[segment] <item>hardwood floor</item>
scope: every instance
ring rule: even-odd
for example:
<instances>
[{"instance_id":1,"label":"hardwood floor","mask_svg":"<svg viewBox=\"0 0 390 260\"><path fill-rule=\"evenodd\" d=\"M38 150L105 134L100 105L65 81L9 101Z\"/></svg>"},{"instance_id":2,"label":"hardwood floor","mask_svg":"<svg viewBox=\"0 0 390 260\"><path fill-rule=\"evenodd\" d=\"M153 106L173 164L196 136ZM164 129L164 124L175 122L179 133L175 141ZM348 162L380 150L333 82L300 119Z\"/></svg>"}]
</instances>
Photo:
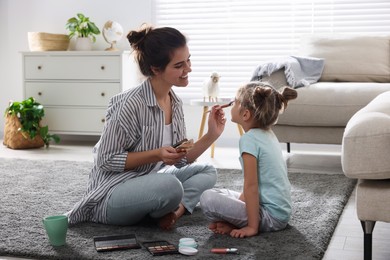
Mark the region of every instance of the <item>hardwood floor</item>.
<instances>
[{"instance_id":1,"label":"hardwood floor","mask_svg":"<svg viewBox=\"0 0 390 260\"><path fill-rule=\"evenodd\" d=\"M352 260L363 259L363 232L355 210L355 190L345 208L323 259L328 260ZM285 145L282 144L286 161L290 171L326 173L338 173L342 174L340 153L341 155L341 147L336 145L311 145L291 144L291 154L286 154ZM11 157L42 160L47 159L51 160L55 159L83 161L92 161L92 148L95 142L75 142L65 141L58 145L51 145L48 149L20 150L12 150L0 145L0 157ZM390 223L377 222L373 234L373 259L378 260L390 260ZM210 158L210 151L206 151L199 159L199 161L209 162L220 168L240 168L238 157L238 152L236 148L221 147L217 146L215 149L215 154L214 159ZM0 260L7 259L27 259L25 258L20 258L0 256Z\"/></svg>"}]
</instances>

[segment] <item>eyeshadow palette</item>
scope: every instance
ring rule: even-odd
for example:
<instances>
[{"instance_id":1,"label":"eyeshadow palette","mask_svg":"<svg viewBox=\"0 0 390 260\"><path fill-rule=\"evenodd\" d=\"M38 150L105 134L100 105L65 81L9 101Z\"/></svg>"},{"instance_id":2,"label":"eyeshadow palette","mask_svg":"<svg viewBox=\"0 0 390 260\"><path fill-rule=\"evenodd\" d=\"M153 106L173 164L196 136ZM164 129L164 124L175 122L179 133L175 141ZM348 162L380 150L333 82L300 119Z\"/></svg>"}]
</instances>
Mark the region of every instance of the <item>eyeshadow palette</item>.
<instances>
[{"instance_id":1,"label":"eyeshadow palette","mask_svg":"<svg viewBox=\"0 0 390 260\"><path fill-rule=\"evenodd\" d=\"M135 234L130 234L126 235L120 235L104 236L94 237L94 241L95 247L98 252L115 250L128 249L136 249L141 248L141 247L137 241Z\"/></svg>"},{"instance_id":2,"label":"eyeshadow palette","mask_svg":"<svg viewBox=\"0 0 390 260\"><path fill-rule=\"evenodd\" d=\"M154 256L170 254L178 254L179 252L175 246L167 241L163 240L158 240L160 241L152 241L144 242L142 243L145 248Z\"/></svg>"}]
</instances>

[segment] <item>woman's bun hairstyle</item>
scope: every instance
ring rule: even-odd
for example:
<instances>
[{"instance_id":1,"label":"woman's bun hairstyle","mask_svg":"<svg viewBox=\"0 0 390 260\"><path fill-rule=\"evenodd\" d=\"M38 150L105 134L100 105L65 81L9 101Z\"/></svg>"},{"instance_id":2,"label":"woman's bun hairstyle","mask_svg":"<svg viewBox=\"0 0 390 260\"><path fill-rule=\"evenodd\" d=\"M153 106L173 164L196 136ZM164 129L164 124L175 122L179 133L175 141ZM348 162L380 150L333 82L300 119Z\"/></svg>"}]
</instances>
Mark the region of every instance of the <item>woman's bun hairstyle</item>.
<instances>
[{"instance_id":1,"label":"woman's bun hairstyle","mask_svg":"<svg viewBox=\"0 0 390 260\"><path fill-rule=\"evenodd\" d=\"M138 30L132 30L126 35L131 47L135 53L135 58L143 75L147 77L154 75L153 69L154 70L164 71L167 65L170 61L175 50L186 45L187 41L185 37L181 32L174 28L168 27L154 28L149 25L145 24Z\"/></svg>"}]
</instances>

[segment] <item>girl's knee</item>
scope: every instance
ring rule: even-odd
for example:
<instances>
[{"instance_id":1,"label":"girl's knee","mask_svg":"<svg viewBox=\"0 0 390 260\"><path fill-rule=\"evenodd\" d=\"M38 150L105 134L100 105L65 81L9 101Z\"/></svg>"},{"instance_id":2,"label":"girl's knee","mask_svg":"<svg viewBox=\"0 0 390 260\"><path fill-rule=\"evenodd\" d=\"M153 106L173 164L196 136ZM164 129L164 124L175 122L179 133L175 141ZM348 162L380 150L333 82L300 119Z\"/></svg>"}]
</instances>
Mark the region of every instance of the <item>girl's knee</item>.
<instances>
[{"instance_id":1,"label":"girl's knee","mask_svg":"<svg viewBox=\"0 0 390 260\"><path fill-rule=\"evenodd\" d=\"M209 208L213 203L214 202L215 192L211 189L210 189L203 192L200 197L200 204L201 208L205 210Z\"/></svg>"}]
</instances>

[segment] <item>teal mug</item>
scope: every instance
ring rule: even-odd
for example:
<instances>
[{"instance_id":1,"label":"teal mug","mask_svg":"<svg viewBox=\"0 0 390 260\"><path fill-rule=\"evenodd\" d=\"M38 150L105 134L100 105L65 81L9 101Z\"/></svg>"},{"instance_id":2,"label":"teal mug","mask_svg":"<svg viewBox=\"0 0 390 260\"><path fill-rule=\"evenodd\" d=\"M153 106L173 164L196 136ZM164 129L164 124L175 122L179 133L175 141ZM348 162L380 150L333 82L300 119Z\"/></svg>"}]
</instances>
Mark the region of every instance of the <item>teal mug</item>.
<instances>
[{"instance_id":1,"label":"teal mug","mask_svg":"<svg viewBox=\"0 0 390 260\"><path fill-rule=\"evenodd\" d=\"M68 217L64 215L60 215L56 216L51 216L45 217L42 221L44 226L51 245L56 246L60 246L65 245L66 241L66 237L68 226Z\"/></svg>"}]
</instances>

